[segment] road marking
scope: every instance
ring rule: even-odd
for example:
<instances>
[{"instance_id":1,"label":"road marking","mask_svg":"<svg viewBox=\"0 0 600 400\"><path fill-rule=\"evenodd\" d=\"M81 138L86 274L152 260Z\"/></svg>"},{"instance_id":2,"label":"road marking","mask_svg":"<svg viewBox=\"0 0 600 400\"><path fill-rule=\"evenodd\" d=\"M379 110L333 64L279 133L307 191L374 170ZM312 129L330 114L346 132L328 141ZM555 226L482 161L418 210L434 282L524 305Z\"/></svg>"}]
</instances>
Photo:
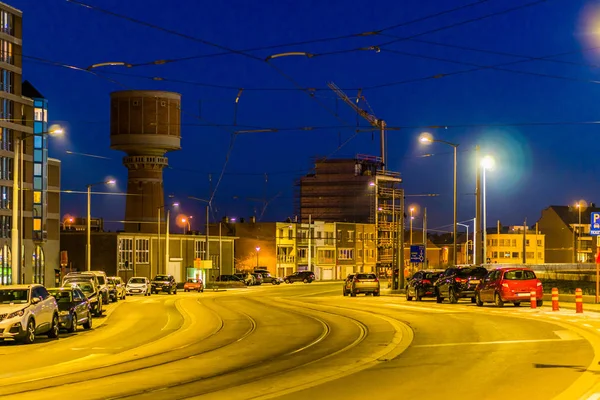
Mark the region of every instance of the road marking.
<instances>
[{"instance_id":1,"label":"road marking","mask_svg":"<svg viewBox=\"0 0 600 400\"><path fill-rule=\"evenodd\" d=\"M596 393L591 396L587 398L589 399L586 400L600 400L600 393Z\"/></svg>"},{"instance_id":2,"label":"road marking","mask_svg":"<svg viewBox=\"0 0 600 400\"><path fill-rule=\"evenodd\" d=\"M575 339L541 339L523 340L501 341L477 342L450 343L431 344L415 345L411 347L418 348L443 347L449 347L471 345L489 345L512 344L521 344L534 343L557 342L564 341L583 340L580 338Z\"/></svg>"},{"instance_id":3,"label":"road marking","mask_svg":"<svg viewBox=\"0 0 600 400\"><path fill-rule=\"evenodd\" d=\"M594 327L592 325L585 323L584 322L583 326L591 328L592 327Z\"/></svg>"},{"instance_id":4,"label":"road marking","mask_svg":"<svg viewBox=\"0 0 600 400\"><path fill-rule=\"evenodd\" d=\"M578 340L583 338L580 335L575 332L568 330L562 330L558 331L554 331L553 333L561 339L564 340Z\"/></svg>"},{"instance_id":5,"label":"road marking","mask_svg":"<svg viewBox=\"0 0 600 400\"><path fill-rule=\"evenodd\" d=\"M415 306L410 306L397 304L387 303L382 304L385 306L401 308L416 310L427 312L442 313L451 313L456 311L447 310L444 310L432 308L421 307Z\"/></svg>"},{"instance_id":6,"label":"road marking","mask_svg":"<svg viewBox=\"0 0 600 400\"><path fill-rule=\"evenodd\" d=\"M86 356L65 362L57 364L54 365L54 367L64 366L70 364L72 364L103 356L107 356L110 354L91 354ZM27 380L21 381L21 383L35 382L36 381L43 380L56 377L61 376L60 373L59 375L45 376L40 377Z\"/></svg>"}]
</instances>

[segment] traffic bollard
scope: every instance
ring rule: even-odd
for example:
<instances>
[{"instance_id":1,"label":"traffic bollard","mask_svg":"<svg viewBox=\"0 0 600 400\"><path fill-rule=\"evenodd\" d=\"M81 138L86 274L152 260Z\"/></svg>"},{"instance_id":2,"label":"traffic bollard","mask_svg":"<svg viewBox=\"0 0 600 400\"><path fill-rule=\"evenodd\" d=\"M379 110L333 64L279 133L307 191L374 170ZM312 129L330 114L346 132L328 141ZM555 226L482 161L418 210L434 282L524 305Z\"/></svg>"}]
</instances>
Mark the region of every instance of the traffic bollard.
<instances>
[{"instance_id":1,"label":"traffic bollard","mask_svg":"<svg viewBox=\"0 0 600 400\"><path fill-rule=\"evenodd\" d=\"M552 311L559 311L559 293L558 288L552 288Z\"/></svg>"},{"instance_id":2,"label":"traffic bollard","mask_svg":"<svg viewBox=\"0 0 600 400\"><path fill-rule=\"evenodd\" d=\"M575 292L576 312L577 313L583 313L583 304L582 293L582 289L578 288L577 288Z\"/></svg>"},{"instance_id":3,"label":"traffic bollard","mask_svg":"<svg viewBox=\"0 0 600 400\"><path fill-rule=\"evenodd\" d=\"M531 309L536 309L537 307L536 291L534 290L533 289L530 293L530 299Z\"/></svg>"}]
</instances>

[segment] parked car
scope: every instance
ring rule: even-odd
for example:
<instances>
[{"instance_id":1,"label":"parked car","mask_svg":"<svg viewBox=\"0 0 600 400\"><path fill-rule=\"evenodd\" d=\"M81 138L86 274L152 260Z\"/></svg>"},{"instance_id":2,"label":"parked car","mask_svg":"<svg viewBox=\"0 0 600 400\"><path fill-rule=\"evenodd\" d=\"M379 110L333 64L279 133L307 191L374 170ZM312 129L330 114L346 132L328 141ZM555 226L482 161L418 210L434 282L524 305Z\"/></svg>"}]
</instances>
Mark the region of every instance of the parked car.
<instances>
[{"instance_id":1,"label":"parked car","mask_svg":"<svg viewBox=\"0 0 600 400\"><path fill-rule=\"evenodd\" d=\"M245 283L245 281L239 277L237 275L221 275L217 277L216 281L219 282L241 282Z\"/></svg>"},{"instance_id":2,"label":"parked car","mask_svg":"<svg viewBox=\"0 0 600 400\"><path fill-rule=\"evenodd\" d=\"M296 272L284 278L284 282L290 284L294 282L299 282L310 283L315 280L315 277L314 272L310 271L303 271L299 272Z\"/></svg>"},{"instance_id":3,"label":"parked car","mask_svg":"<svg viewBox=\"0 0 600 400\"><path fill-rule=\"evenodd\" d=\"M109 277L108 279L113 281L115 286L118 299L122 300L126 298L126 295L125 284L122 279L123 278L116 276L112 276L114 277Z\"/></svg>"},{"instance_id":4,"label":"parked car","mask_svg":"<svg viewBox=\"0 0 600 400\"><path fill-rule=\"evenodd\" d=\"M45 334L51 338L58 338L60 328L58 306L54 297L50 295L45 287L39 284L13 285L0 287L0 339L13 339L28 344L34 343L37 334Z\"/></svg>"},{"instance_id":5,"label":"parked car","mask_svg":"<svg viewBox=\"0 0 600 400\"><path fill-rule=\"evenodd\" d=\"M413 297L419 302L424 297L437 297L436 290L434 284L443 272L427 271L423 270L415 273L406 283L406 300L411 301Z\"/></svg>"},{"instance_id":6,"label":"parked car","mask_svg":"<svg viewBox=\"0 0 600 400\"><path fill-rule=\"evenodd\" d=\"M483 280L477 287L475 301L478 306L482 306L484 303L493 302L496 306L501 307L507 302L512 302L515 306L519 306L523 302L531 302L531 292L535 290L536 296L536 302L538 306L543 306L543 288L542 283L536 276L533 270L526 268L511 268L505 267L495 269L489 272Z\"/></svg>"},{"instance_id":7,"label":"parked car","mask_svg":"<svg viewBox=\"0 0 600 400\"><path fill-rule=\"evenodd\" d=\"M97 285L96 284L97 281L94 276L88 275L75 275L77 276L66 277L63 281L63 287L72 286L78 287L86 296L90 304L90 308L96 317L100 317L103 312L103 298Z\"/></svg>"},{"instance_id":8,"label":"parked car","mask_svg":"<svg viewBox=\"0 0 600 400\"><path fill-rule=\"evenodd\" d=\"M202 279L189 278L184 284L184 292L188 292L192 291L203 292L204 290L204 285Z\"/></svg>"},{"instance_id":9,"label":"parked car","mask_svg":"<svg viewBox=\"0 0 600 400\"><path fill-rule=\"evenodd\" d=\"M77 287L72 286L70 287L52 288L48 289L49 293L55 297L58 306L60 327L70 332L75 332L80 324L86 329L92 329L92 314L89 301L83 292Z\"/></svg>"},{"instance_id":10,"label":"parked car","mask_svg":"<svg viewBox=\"0 0 600 400\"><path fill-rule=\"evenodd\" d=\"M263 282L263 275L261 273L257 273L255 272L251 274L255 279L255 285L261 285Z\"/></svg>"},{"instance_id":11,"label":"parked car","mask_svg":"<svg viewBox=\"0 0 600 400\"><path fill-rule=\"evenodd\" d=\"M375 273L355 273L350 284L349 292L350 296L354 297L358 294L365 293L363 294L367 295L371 294L375 296L380 296L380 283Z\"/></svg>"},{"instance_id":12,"label":"parked car","mask_svg":"<svg viewBox=\"0 0 600 400\"><path fill-rule=\"evenodd\" d=\"M475 302L475 289L480 282L487 274L487 270L483 267L453 267L446 269L439 279L435 282L436 294L436 299L438 303L442 302L445 297L451 303L457 303L460 298L470 298L473 303Z\"/></svg>"},{"instance_id":13,"label":"parked car","mask_svg":"<svg viewBox=\"0 0 600 400\"><path fill-rule=\"evenodd\" d=\"M101 295L103 304L109 304L109 292L106 280L106 274L101 271L82 271L80 272L70 272L63 278L63 282L62 286L65 286L64 282L66 278L79 277L92 277L95 281L95 285L98 289Z\"/></svg>"},{"instance_id":14,"label":"parked car","mask_svg":"<svg viewBox=\"0 0 600 400\"><path fill-rule=\"evenodd\" d=\"M144 277L133 277L129 279L129 280L126 286L126 294L130 296L136 294L142 294L145 296L151 296L151 284L148 278Z\"/></svg>"},{"instance_id":15,"label":"parked car","mask_svg":"<svg viewBox=\"0 0 600 400\"><path fill-rule=\"evenodd\" d=\"M262 277L262 282L266 284L278 285L282 283L284 281L280 278L271 276L270 272L268 270L256 269L255 268L254 273L260 274Z\"/></svg>"},{"instance_id":16,"label":"parked car","mask_svg":"<svg viewBox=\"0 0 600 400\"><path fill-rule=\"evenodd\" d=\"M349 274L346 278L343 283L343 296L348 296L346 295L350 294L352 283L354 278L354 274Z\"/></svg>"},{"instance_id":17,"label":"parked car","mask_svg":"<svg viewBox=\"0 0 600 400\"><path fill-rule=\"evenodd\" d=\"M107 287L109 295L109 300L113 302L117 302L118 300L116 285L114 281L109 278L107 278Z\"/></svg>"},{"instance_id":18,"label":"parked car","mask_svg":"<svg viewBox=\"0 0 600 400\"><path fill-rule=\"evenodd\" d=\"M151 283L151 293L157 294L160 292L165 292L169 294L177 294L177 283L172 275L157 275Z\"/></svg>"}]
</instances>

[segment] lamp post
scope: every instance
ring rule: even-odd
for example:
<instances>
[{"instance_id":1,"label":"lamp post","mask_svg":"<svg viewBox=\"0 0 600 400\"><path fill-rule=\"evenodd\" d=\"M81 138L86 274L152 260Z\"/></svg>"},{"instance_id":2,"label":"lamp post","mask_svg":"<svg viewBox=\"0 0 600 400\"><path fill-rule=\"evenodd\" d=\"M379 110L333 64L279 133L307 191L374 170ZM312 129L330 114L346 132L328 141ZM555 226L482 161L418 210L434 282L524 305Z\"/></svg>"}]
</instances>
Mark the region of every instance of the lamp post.
<instances>
[{"instance_id":1,"label":"lamp post","mask_svg":"<svg viewBox=\"0 0 600 400\"><path fill-rule=\"evenodd\" d=\"M483 172L482 176L483 178L483 234L483 264L487 264L487 220L486 181L486 170L492 170L495 164L495 160L490 156L486 156L481 160L481 165Z\"/></svg>"},{"instance_id":2,"label":"lamp post","mask_svg":"<svg viewBox=\"0 0 600 400\"><path fill-rule=\"evenodd\" d=\"M19 209L16 205L19 204L20 175L19 177L20 165L20 157L22 142L26 139L35 135L47 135L51 136L60 135L64 133L63 129L58 126L46 132L32 133L22 135L14 134L13 184L11 206L12 210L11 231L11 278L12 284L17 284L21 275L19 270L20 268L20 243L19 220Z\"/></svg>"},{"instance_id":3,"label":"lamp post","mask_svg":"<svg viewBox=\"0 0 600 400\"><path fill-rule=\"evenodd\" d=\"M194 200L206 203L206 255L205 260L210 260L209 241L210 237L209 236L210 220L209 216L210 217L209 213L211 205L211 200L208 200L191 196L188 196L188 198ZM222 254L219 254L219 261L221 258ZM212 270L212 266L211 264L211 268ZM218 272L221 273L221 271Z\"/></svg>"},{"instance_id":4,"label":"lamp post","mask_svg":"<svg viewBox=\"0 0 600 400\"><path fill-rule=\"evenodd\" d=\"M180 220L183 225L184 223L183 232L185 235L186 233L186 224L187 226L188 231L191 231L189 219L189 216L188 218L184 217L183 216Z\"/></svg>"},{"instance_id":5,"label":"lamp post","mask_svg":"<svg viewBox=\"0 0 600 400\"><path fill-rule=\"evenodd\" d=\"M466 227L466 250L465 252L466 264L469 264L468 246L469 236L469 225L460 223L457 223L457 225L461 226Z\"/></svg>"},{"instance_id":6,"label":"lamp post","mask_svg":"<svg viewBox=\"0 0 600 400\"><path fill-rule=\"evenodd\" d=\"M457 257L457 241L456 237L457 233L457 148L459 145L451 142L440 140L434 140L431 134L427 133L422 133L419 139L421 143L442 143L453 147L454 158L453 181L453 204L454 202L453 211L453 264L456 265Z\"/></svg>"},{"instance_id":7,"label":"lamp post","mask_svg":"<svg viewBox=\"0 0 600 400\"><path fill-rule=\"evenodd\" d=\"M257 246L255 249L256 251L256 268L260 267L259 266L259 257L260 247Z\"/></svg>"},{"instance_id":8,"label":"lamp post","mask_svg":"<svg viewBox=\"0 0 600 400\"><path fill-rule=\"evenodd\" d=\"M161 214L161 210L167 208L166 219L166 231L165 236L166 240L165 245L165 273L167 268L169 259L169 235L170 207L179 207L179 202L175 202L169 205L164 205L157 207L157 222L158 244L157 246L158 250L157 273L159 273L161 256L160 251L160 238ZM150 266L150 275L152 278L152 263ZM171 194L169 197L173 197Z\"/></svg>"},{"instance_id":9,"label":"lamp post","mask_svg":"<svg viewBox=\"0 0 600 400\"><path fill-rule=\"evenodd\" d=\"M87 185L87 202L86 235L87 235L86 242L86 267L87 271L91 271L91 199L92 187L98 185L113 185L117 182L113 179L107 181L99 182Z\"/></svg>"},{"instance_id":10,"label":"lamp post","mask_svg":"<svg viewBox=\"0 0 600 400\"><path fill-rule=\"evenodd\" d=\"M576 262L579 263L580 261L580 257L581 235L581 216L582 208L584 207L583 200L579 200L576 206L578 210L578 222L577 235L576 256Z\"/></svg>"},{"instance_id":11,"label":"lamp post","mask_svg":"<svg viewBox=\"0 0 600 400\"><path fill-rule=\"evenodd\" d=\"M412 207L410 209L410 232L409 236L410 244L411 246L413 243L413 222L414 218L413 213L415 209L416 208Z\"/></svg>"}]
</instances>

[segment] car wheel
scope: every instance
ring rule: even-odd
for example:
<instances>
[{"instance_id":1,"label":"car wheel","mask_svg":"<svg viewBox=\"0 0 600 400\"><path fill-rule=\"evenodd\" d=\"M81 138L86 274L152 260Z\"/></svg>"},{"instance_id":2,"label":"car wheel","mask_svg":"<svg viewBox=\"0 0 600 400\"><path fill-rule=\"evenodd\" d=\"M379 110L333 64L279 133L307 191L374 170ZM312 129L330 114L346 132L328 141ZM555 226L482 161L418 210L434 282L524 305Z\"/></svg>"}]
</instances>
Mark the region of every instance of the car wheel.
<instances>
[{"instance_id":1,"label":"car wheel","mask_svg":"<svg viewBox=\"0 0 600 400\"><path fill-rule=\"evenodd\" d=\"M406 293L406 299L407 301L411 301L412 300L412 296L409 295L409 292L407 288Z\"/></svg>"},{"instance_id":2,"label":"car wheel","mask_svg":"<svg viewBox=\"0 0 600 400\"><path fill-rule=\"evenodd\" d=\"M417 302L422 301L422 295L421 297L417 291L415 298Z\"/></svg>"},{"instance_id":3,"label":"car wheel","mask_svg":"<svg viewBox=\"0 0 600 400\"><path fill-rule=\"evenodd\" d=\"M348 293L344 287L343 292L343 296L347 296L348 294Z\"/></svg>"},{"instance_id":4,"label":"car wheel","mask_svg":"<svg viewBox=\"0 0 600 400\"><path fill-rule=\"evenodd\" d=\"M458 299L453 289L451 287L449 290L449 295L448 299L450 303L455 304L458 302Z\"/></svg>"},{"instance_id":5,"label":"car wheel","mask_svg":"<svg viewBox=\"0 0 600 400\"><path fill-rule=\"evenodd\" d=\"M176 295L177 293L177 289L175 289L173 294Z\"/></svg>"},{"instance_id":6,"label":"car wheel","mask_svg":"<svg viewBox=\"0 0 600 400\"><path fill-rule=\"evenodd\" d=\"M53 338L55 339L59 337L59 328L60 330L59 324L59 320L57 315L54 315L52 321L51 329L50 330L47 334L48 338Z\"/></svg>"},{"instance_id":7,"label":"car wheel","mask_svg":"<svg viewBox=\"0 0 600 400\"><path fill-rule=\"evenodd\" d=\"M274 280L270 283L272 283L272 285L276 285L278 283Z\"/></svg>"},{"instance_id":8,"label":"car wheel","mask_svg":"<svg viewBox=\"0 0 600 400\"><path fill-rule=\"evenodd\" d=\"M442 303L444 298L442 297L438 294L436 297L436 302L438 303Z\"/></svg>"},{"instance_id":9,"label":"car wheel","mask_svg":"<svg viewBox=\"0 0 600 400\"><path fill-rule=\"evenodd\" d=\"M375 296L379 297L380 296L380 292L379 291L374 293L373 292L373 296Z\"/></svg>"},{"instance_id":10,"label":"car wheel","mask_svg":"<svg viewBox=\"0 0 600 400\"><path fill-rule=\"evenodd\" d=\"M75 312L71 317L71 324L67 330L70 333L76 332L77 330L77 316Z\"/></svg>"},{"instance_id":11,"label":"car wheel","mask_svg":"<svg viewBox=\"0 0 600 400\"><path fill-rule=\"evenodd\" d=\"M356 297L356 293L353 291L350 292L351 297Z\"/></svg>"},{"instance_id":12,"label":"car wheel","mask_svg":"<svg viewBox=\"0 0 600 400\"><path fill-rule=\"evenodd\" d=\"M33 320L29 320L27 325L26 334L22 342L26 344L30 344L34 343L35 339L35 324Z\"/></svg>"},{"instance_id":13,"label":"car wheel","mask_svg":"<svg viewBox=\"0 0 600 400\"><path fill-rule=\"evenodd\" d=\"M290 281L286 279L286 280L283 281L287 284L290 284L291 282Z\"/></svg>"},{"instance_id":14,"label":"car wheel","mask_svg":"<svg viewBox=\"0 0 600 400\"><path fill-rule=\"evenodd\" d=\"M98 299L96 306L95 315L96 317L100 317L102 314L102 303L101 299Z\"/></svg>"},{"instance_id":15,"label":"car wheel","mask_svg":"<svg viewBox=\"0 0 600 400\"><path fill-rule=\"evenodd\" d=\"M91 312L88 312L87 321L83 324L83 328L86 330L88 330L92 328L92 317Z\"/></svg>"},{"instance_id":16,"label":"car wheel","mask_svg":"<svg viewBox=\"0 0 600 400\"><path fill-rule=\"evenodd\" d=\"M503 307L504 305L504 303L501 298L499 294L499 293L496 292L494 298L494 302L497 307Z\"/></svg>"},{"instance_id":17,"label":"car wheel","mask_svg":"<svg viewBox=\"0 0 600 400\"><path fill-rule=\"evenodd\" d=\"M304 278L303 283L309 283L309 282L306 278L305 280Z\"/></svg>"},{"instance_id":18,"label":"car wheel","mask_svg":"<svg viewBox=\"0 0 600 400\"><path fill-rule=\"evenodd\" d=\"M477 292L475 298L475 303L478 307L482 307L483 305L483 303L480 298L480 294L481 293Z\"/></svg>"},{"instance_id":19,"label":"car wheel","mask_svg":"<svg viewBox=\"0 0 600 400\"><path fill-rule=\"evenodd\" d=\"M543 300L537 300L536 302L536 306L538 307L542 307L543 303Z\"/></svg>"},{"instance_id":20,"label":"car wheel","mask_svg":"<svg viewBox=\"0 0 600 400\"><path fill-rule=\"evenodd\" d=\"M513 303L515 307L518 307L522 304L520 302L516 301Z\"/></svg>"}]
</instances>

